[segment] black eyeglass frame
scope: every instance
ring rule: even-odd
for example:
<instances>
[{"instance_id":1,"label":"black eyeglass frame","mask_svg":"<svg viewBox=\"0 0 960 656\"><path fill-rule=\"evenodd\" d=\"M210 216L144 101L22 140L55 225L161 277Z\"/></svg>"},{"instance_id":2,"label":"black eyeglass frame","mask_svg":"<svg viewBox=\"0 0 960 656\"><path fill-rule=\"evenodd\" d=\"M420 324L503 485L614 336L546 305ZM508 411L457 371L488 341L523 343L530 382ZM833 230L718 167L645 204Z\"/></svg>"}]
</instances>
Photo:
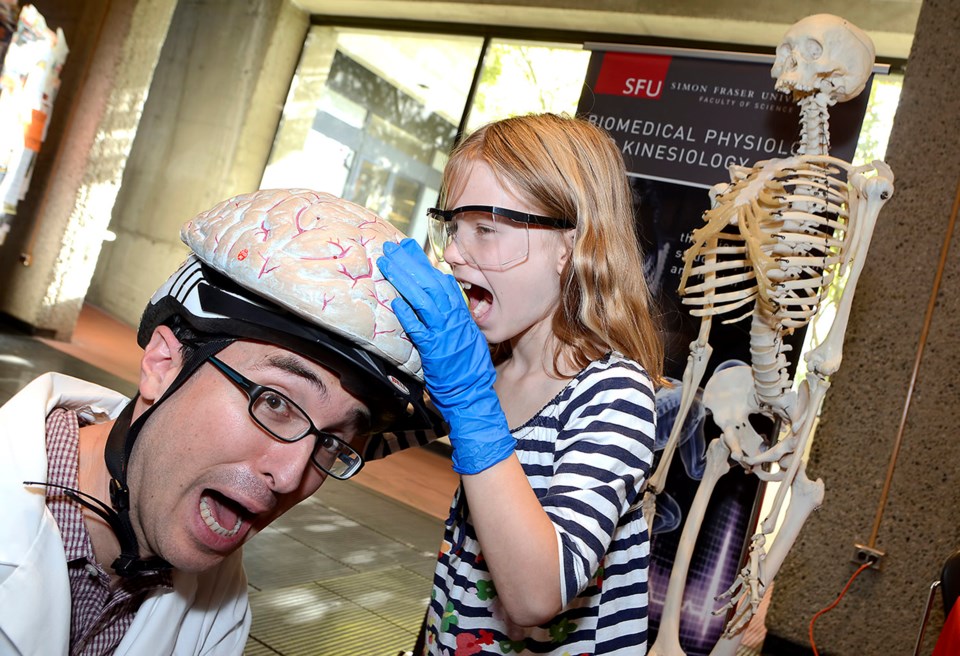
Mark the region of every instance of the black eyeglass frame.
<instances>
[{"instance_id":1,"label":"black eyeglass frame","mask_svg":"<svg viewBox=\"0 0 960 656\"><path fill-rule=\"evenodd\" d=\"M271 436L285 443L295 443L310 435L316 436L316 442L311 455L311 463L322 471L339 480L347 480L361 470L364 464L364 460L358 451L335 435L317 428L307 413L295 402L284 394L268 386L260 385L250 380L222 361L214 355L209 355L207 360L244 392L248 398L248 413L253 421ZM298 436L294 438L288 438L277 434L263 423L255 414L253 409L256 402L267 391L282 398L301 414L308 424L306 429ZM338 475L320 463L316 457L322 439L332 439L343 449L355 459L346 473Z\"/></svg>"},{"instance_id":2,"label":"black eyeglass frame","mask_svg":"<svg viewBox=\"0 0 960 656\"><path fill-rule=\"evenodd\" d=\"M512 220L520 223L529 224L558 229L572 229L576 227L572 221L565 219L560 219L493 206L483 205L467 205L448 210L442 210L438 208L430 208L425 212L429 217L447 222L451 221L457 214L468 212L486 212Z\"/></svg>"}]
</instances>

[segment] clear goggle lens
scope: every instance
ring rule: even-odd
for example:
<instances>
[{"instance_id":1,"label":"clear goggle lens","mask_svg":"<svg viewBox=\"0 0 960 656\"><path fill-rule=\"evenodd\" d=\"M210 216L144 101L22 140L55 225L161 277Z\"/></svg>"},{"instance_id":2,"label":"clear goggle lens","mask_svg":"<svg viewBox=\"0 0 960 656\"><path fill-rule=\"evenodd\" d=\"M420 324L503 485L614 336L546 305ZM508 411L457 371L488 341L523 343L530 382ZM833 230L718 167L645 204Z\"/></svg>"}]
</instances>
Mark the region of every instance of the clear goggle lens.
<instances>
[{"instance_id":1,"label":"clear goggle lens","mask_svg":"<svg viewBox=\"0 0 960 656\"><path fill-rule=\"evenodd\" d=\"M430 240L437 260L444 261L444 252L454 242L463 259L481 269L504 269L525 260L529 252L529 229L526 223L514 220L491 211L467 210L455 212L447 217L430 211Z\"/></svg>"}]
</instances>

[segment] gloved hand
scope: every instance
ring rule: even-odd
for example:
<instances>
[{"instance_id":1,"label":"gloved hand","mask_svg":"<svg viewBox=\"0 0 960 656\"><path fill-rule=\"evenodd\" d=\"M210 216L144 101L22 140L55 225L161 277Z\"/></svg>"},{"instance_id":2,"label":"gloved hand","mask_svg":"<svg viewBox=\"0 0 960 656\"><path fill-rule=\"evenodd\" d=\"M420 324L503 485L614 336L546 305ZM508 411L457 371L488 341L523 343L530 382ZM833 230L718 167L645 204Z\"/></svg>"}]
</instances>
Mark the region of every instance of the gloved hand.
<instances>
[{"instance_id":1,"label":"gloved hand","mask_svg":"<svg viewBox=\"0 0 960 656\"><path fill-rule=\"evenodd\" d=\"M486 340L472 319L459 286L453 277L442 273L433 267L419 245L413 239L405 239L398 245L386 243L377 264L382 274L397 290L401 296L393 301L392 307L402 326L420 353L427 387L433 401L450 426L450 440L453 447L453 469L460 474L476 474L509 457L514 451L515 443L493 387L495 372Z\"/></svg>"}]
</instances>

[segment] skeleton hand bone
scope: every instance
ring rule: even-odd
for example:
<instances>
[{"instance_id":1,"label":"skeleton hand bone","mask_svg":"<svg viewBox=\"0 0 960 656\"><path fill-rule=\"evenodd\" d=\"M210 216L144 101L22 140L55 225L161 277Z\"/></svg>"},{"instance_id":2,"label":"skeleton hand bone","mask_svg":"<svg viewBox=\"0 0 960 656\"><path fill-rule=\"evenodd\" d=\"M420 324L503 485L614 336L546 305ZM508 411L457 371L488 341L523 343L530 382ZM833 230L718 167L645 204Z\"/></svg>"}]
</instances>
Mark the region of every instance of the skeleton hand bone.
<instances>
[{"instance_id":1,"label":"skeleton hand bone","mask_svg":"<svg viewBox=\"0 0 960 656\"><path fill-rule=\"evenodd\" d=\"M728 600L724 605L713 611L714 615L724 614L732 608L737 608L736 612L728 623L723 635L728 639L742 631L756 613L765 590L765 585L761 582L763 563L766 556L764 548L766 541L766 536L762 534L755 534L751 540L748 563L742 570L731 586L727 590L716 597L716 601Z\"/></svg>"}]
</instances>

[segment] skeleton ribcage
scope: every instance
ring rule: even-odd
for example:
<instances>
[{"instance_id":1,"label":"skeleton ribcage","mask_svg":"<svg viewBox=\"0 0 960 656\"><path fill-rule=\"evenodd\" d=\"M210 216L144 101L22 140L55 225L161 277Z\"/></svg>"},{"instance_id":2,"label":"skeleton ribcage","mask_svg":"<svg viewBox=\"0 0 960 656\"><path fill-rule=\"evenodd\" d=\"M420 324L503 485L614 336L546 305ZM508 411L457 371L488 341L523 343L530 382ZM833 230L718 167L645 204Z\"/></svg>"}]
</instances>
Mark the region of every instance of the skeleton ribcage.
<instances>
[{"instance_id":1,"label":"skeleton ribcage","mask_svg":"<svg viewBox=\"0 0 960 656\"><path fill-rule=\"evenodd\" d=\"M760 162L755 168L734 171L732 183L715 196L714 206L704 214L705 225L693 232L691 247L685 252L685 264L679 291L694 317L723 317L726 324L752 316L751 350L758 393L762 398L780 396L788 382L785 353L790 349L781 339L811 321L818 311L824 295L836 274L842 258L848 216L845 203L846 183L837 175L842 172L819 157L810 156Z\"/></svg>"}]
</instances>

